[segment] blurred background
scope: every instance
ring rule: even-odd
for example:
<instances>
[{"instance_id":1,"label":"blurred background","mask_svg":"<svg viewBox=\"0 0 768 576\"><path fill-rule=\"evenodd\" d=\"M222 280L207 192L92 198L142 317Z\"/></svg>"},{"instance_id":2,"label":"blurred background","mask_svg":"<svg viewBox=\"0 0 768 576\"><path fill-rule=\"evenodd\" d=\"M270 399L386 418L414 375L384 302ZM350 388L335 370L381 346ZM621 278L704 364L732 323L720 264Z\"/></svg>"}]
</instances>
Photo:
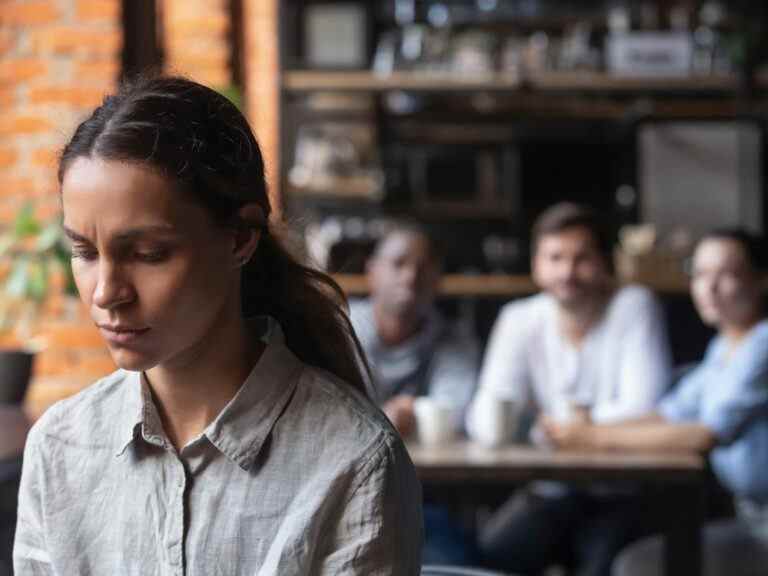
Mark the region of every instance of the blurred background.
<instances>
[{"instance_id":1,"label":"blurred background","mask_svg":"<svg viewBox=\"0 0 768 576\"><path fill-rule=\"evenodd\" d=\"M249 117L266 156L272 201L315 263L334 273L349 295L365 294L364 261L390 217L407 216L424 222L447 254L440 305L485 338L501 303L534 291L528 276L529 225L544 208L561 199L587 203L609 217L616 237L616 268L623 280L645 283L663 294L677 363L699 358L710 334L699 322L686 295L685 263L697 235L713 226L738 225L763 233L766 209L764 168L768 80L765 2L742 0L383 0L377 1L243 0L0 0L0 272L5 280L0 303L0 344L4 354L24 357L8 371L35 370L24 400L31 415L114 369L99 337L73 295L65 266L66 253L55 223L59 209L56 176L56 154L76 125L122 79L148 69L184 74L224 92Z\"/></svg>"}]
</instances>

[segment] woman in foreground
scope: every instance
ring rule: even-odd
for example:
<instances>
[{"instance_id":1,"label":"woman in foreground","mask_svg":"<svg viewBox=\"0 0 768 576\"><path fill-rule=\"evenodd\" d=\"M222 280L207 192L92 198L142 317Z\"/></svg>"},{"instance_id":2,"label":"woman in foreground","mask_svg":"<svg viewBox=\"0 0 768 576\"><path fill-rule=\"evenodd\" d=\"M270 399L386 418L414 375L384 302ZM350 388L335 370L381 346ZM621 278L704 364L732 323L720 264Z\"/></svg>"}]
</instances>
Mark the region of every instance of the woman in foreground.
<instances>
[{"instance_id":1,"label":"woman in foreground","mask_svg":"<svg viewBox=\"0 0 768 576\"><path fill-rule=\"evenodd\" d=\"M421 533L420 488L400 438L366 396L361 350L347 319L340 290L327 277L298 263L285 249L268 222L270 209L261 154L246 120L230 102L214 91L184 78L142 78L109 98L79 127L62 153L59 170L65 230L72 242L72 269L82 298L120 370L48 410L32 430L26 447L14 555L15 574L189 574L193 575L418 574Z\"/></svg>"}]
</instances>

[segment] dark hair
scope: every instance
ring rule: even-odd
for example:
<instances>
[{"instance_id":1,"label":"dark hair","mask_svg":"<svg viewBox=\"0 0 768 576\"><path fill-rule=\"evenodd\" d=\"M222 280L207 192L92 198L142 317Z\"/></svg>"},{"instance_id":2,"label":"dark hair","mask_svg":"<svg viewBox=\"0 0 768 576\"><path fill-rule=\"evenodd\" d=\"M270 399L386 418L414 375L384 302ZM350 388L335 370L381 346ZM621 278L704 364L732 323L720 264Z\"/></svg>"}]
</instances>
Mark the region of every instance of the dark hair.
<instances>
[{"instance_id":1,"label":"dark hair","mask_svg":"<svg viewBox=\"0 0 768 576\"><path fill-rule=\"evenodd\" d=\"M613 240L605 224L596 211L587 206L568 202L562 202L549 207L540 214L532 227L531 244L531 253L534 254L542 237L559 233L567 229L578 227L586 228L593 237L597 248L604 259L608 268L612 271L612 259Z\"/></svg>"},{"instance_id":2,"label":"dark hair","mask_svg":"<svg viewBox=\"0 0 768 576\"><path fill-rule=\"evenodd\" d=\"M752 233L742 228L736 227L726 227L712 230L708 232L698 240L697 246L706 240L730 240L739 243L742 247L745 255L751 268L757 272L764 272L768 266L764 252L765 247L763 238Z\"/></svg>"},{"instance_id":3,"label":"dark hair","mask_svg":"<svg viewBox=\"0 0 768 576\"><path fill-rule=\"evenodd\" d=\"M279 322L285 334L287 346L304 362L327 370L363 392L370 380L368 366L347 314L345 297L339 286L327 275L301 264L285 247L268 222L271 208L266 188L263 159L256 140L246 119L228 99L210 88L180 77L145 76L123 85L117 94L108 96L89 118L80 124L61 154L58 177L61 182L69 166L78 156L143 163L156 169L178 187L181 193L189 194L203 205L220 226L239 226L238 209L247 204L257 204L263 211L265 219L257 252L242 270L242 308L244 316L270 315Z\"/></svg>"},{"instance_id":4,"label":"dark hair","mask_svg":"<svg viewBox=\"0 0 768 576\"><path fill-rule=\"evenodd\" d=\"M402 218L398 218L385 221L383 227L383 232L377 240L371 254L373 258L377 257L384 244L395 234L407 234L420 237L426 242L430 257L436 263L441 264L443 260L444 255L442 247L430 233L426 226L414 219Z\"/></svg>"}]
</instances>

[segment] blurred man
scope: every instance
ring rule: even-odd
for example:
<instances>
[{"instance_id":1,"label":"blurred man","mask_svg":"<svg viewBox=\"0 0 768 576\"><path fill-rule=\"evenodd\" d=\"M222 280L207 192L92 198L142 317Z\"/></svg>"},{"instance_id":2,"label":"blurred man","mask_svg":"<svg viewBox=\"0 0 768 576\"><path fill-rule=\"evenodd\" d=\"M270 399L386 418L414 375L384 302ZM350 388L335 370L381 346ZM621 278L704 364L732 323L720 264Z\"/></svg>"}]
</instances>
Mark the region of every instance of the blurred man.
<instances>
[{"instance_id":1,"label":"blurred man","mask_svg":"<svg viewBox=\"0 0 768 576\"><path fill-rule=\"evenodd\" d=\"M611 422L644 414L651 410L669 382L670 363L667 336L660 306L649 291L636 286L617 287L611 273L611 242L597 216L586 207L565 203L548 208L539 218L532 231L532 274L542 293L507 304L501 312L492 332L481 374L477 401L469 408L468 427L470 434L476 436L485 395L512 400L539 419L531 435L539 441L548 441L540 423L543 416L559 422ZM480 538L480 546L492 566L520 574L539 574L552 564L568 565L576 575L607 576L614 554L629 540L637 536L641 504L631 489L619 492L601 487L583 490L559 484L537 483L507 503L486 526Z\"/></svg>"},{"instance_id":2,"label":"blurred man","mask_svg":"<svg viewBox=\"0 0 768 576\"><path fill-rule=\"evenodd\" d=\"M560 448L692 451L709 453L712 469L719 481L733 492L737 501L737 517L708 524L703 533L703 569L705 576L755 576L766 573L768 562L768 390L768 328L763 301L764 253L758 240L742 230L719 230L706 235L698 244L694 253L691 286L694 302L703 321L719 329L700 365L686 374L655 411L639 418L609 425L545 422L546 434ZM654 576L662 574L662 540L655 538L633 545L619 557L615 572L619 576Z\"/></svg>"},{"instance_id":3,"label":"blurred man","mask_svg":"<svg viewBox=\"0 0 768 576\"><path fill-rule=\"evenodd\" d=\"M479 362L479 345L468 332L450 325L434 307L434 300L441 269L441 260L428 236L417 224L399 222L378 243L367 265L367 274L370 291L370 299L352 302L350 306L351 320L371 365L378 399L384 411L403 436L411 434L415 428L413 402L416 397L427 395L442 403L452 405L459 415L463 412L474 390Z\"/></svg>"},{"instance_id":4,"label":"blurred man","mask_svg":"<svg viewBox=\"0 0 768 576\"><path fill-rule=\"evenodd\" d=\"M379 242L367 264L367 274L370 291L370 299L351 302L350 309L352 323L370 363L379 402L388 417L403 436L410 436L415 430L414 400L420 396L428 396L440 403L455 408L457 428L461 426L464 412L474 390L479 362L479 345L469 330L463 330L449 324L433 305L441 270L441 258L425 231L415 223L397 222ZM430 494L425 492L425 542L421 558L425 564L470 564L475 558L473 541L461 525L445 508L430 503Z\"/></svg>"}]
</instances>

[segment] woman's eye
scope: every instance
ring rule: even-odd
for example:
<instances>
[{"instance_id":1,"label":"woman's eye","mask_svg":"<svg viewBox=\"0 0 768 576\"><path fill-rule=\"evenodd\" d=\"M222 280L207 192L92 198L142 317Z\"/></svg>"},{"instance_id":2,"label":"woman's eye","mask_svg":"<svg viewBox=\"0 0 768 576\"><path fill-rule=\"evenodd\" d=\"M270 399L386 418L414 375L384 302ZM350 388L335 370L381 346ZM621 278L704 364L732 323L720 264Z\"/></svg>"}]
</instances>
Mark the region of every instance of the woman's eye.
<instances>
[{"instance_id":1,"label":"woman's eye","mask_svg":"<svg viewBox=\"0 0 768 576\"><path fill-rule=\"evenodd\" d=\"M71 251L71 259L86 260L88 261L96 259L98 255L96 251L92 249L83 247L73 247Z\"/></svg>"},{"instance_id":2,"label":"woman's eye","mask_svg":"<svg viewBox=\"0 0 768 576\"><path fill-rule=\"evenodd\" d=\"M168 257L168 252L165 250L149 250L145 251L136 251L133 256L138 260L142 262L152 263L164 261Z\"/></svg>"}]
</instances>

